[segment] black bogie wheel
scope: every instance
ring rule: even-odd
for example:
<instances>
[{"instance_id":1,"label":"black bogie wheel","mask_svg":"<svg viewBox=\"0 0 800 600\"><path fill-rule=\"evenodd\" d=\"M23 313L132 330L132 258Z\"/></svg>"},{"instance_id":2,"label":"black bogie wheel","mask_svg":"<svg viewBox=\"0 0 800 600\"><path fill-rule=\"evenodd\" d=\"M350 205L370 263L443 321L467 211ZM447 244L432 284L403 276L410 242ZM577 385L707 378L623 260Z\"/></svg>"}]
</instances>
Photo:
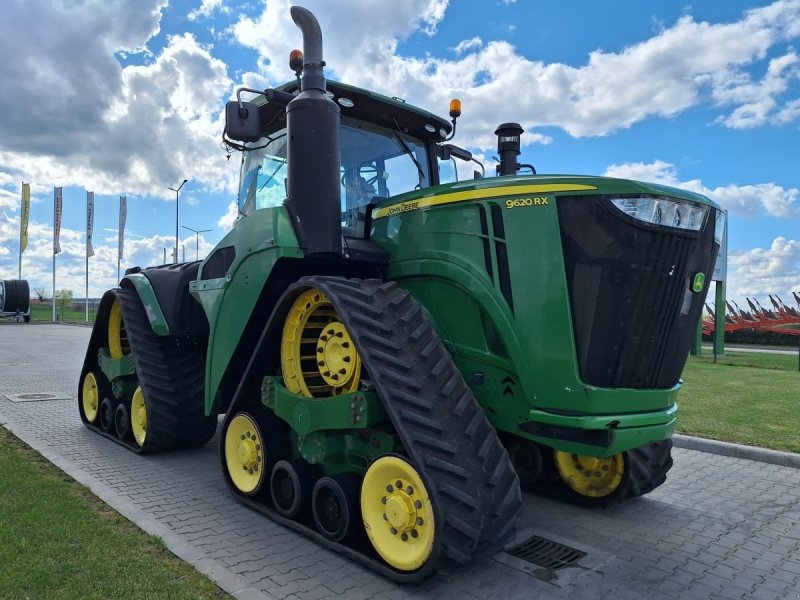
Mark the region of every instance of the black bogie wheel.
<instances>
[{"instance_id":1,"label":"black bogie wheel","mask_svg":"<svg viewBox=\"0 0 800 600\"><path fill-rule=\"evenodd\" d=\"M360 525L359 518L358 498L360 478L357 474L344 474L336 476L320 478L315 485L312 496L312 511L315 524L322 535L331 540L338 542L355 533L355 529Z\"/></svg>"},{"instance_id":2,"label":"black bogie wheel","mask_svg":"<svg viewBox=\"0 0 800 600\"><path fill-rule=\"evenodd\" d=\"M131 437L131 429L130 414L128 408L124 403L118 404L114 413L114 430L117 438L124 441L129 441Z\"/></svg>"},{"instance_id":3,"label":"black bogie wheel","mask_svg":"<svg viewBox=\"0 0 800 600\"><path fill-rule=\"evenodd\" d=\"M273 504L278 513L287 518L296 518L310 507L312 493L316 479L316 468L303 460L279 460L272 469L269 485Z\"/></svg>"},{"instance_id":4,"label":"black bogie wheel","mask_svg":"<svg viewBox=\"0 0 800 600\"><path fill-rule=\"evenodd\" d=\"M106 397L101 402L99 410L99 424L102 430L108 433L114 432L114 416L115 410L114 403L110 398Z\"/></svg>"}]
</instances>

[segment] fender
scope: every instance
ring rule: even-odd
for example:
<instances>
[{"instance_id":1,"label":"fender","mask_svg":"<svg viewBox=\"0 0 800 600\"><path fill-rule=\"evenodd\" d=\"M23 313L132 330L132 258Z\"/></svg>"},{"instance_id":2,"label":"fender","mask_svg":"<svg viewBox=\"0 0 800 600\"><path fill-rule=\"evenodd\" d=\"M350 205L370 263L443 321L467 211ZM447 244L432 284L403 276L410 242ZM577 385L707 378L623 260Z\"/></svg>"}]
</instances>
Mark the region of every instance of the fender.
<instances>
[{"instance_id":1,"label":"fender","mask_svg":"<svg viewBox=\"0 0 800 600\"><path fill-rule=\"evenodd\" d=\"M197 278L200 261L175 265L167 265L142 269L137 267L127 270L120 287L132 288L136 291L142 302L152 329L158 336L175 336L208 339L208 321L202 308L189 293L189 282Z\"/></svg>"}]
</instances>

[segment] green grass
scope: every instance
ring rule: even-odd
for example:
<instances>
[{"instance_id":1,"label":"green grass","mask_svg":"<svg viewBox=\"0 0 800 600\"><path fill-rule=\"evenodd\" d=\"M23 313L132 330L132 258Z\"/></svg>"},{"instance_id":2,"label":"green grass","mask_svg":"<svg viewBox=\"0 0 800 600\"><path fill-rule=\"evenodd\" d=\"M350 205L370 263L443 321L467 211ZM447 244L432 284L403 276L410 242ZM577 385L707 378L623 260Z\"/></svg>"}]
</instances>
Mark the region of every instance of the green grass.
<instances>
[{"instance_id":1,"label":"green grass","mask_svg":"<svg viewBox=\"0 0 800 600\"><path fill-rule=\"evenodd\" d=\"M701 358L690 357L683 374L684 385L678 397L679 413L677 429L680 433L785 451L800 452L800 375L797 356L732 352L718 358L717 365L709 355Z\"/></svg>"},{"instance_id":2,"label":"green grass","mask_svg":"<svg viewBox=\"0 0 800 600\"><path fill-rule=\"evenodd\" d=\"M171 554L157 537L147 535L0 426L0 599L44 598L75 599L93 598L178 599L214 599L230 597L186 563Z\"/></svg>"},{"instance_id":3,"label":"green grass","mask_svg":"<svg viewBox=\"0 0 800 600\"><path fill-rule=\"evenodd\" d=\"M31 322L52 322L52 302L40 302L37 300L32 300L30 305L31 311ZM60 321L66 322L85 323L86 319L85 309L82 305L76 310L73 303L70 303L61 314L61 310L57 307ZM89 316L90 322L93 322L96 309L90 306Z\"/></svg>"}]
</instances>

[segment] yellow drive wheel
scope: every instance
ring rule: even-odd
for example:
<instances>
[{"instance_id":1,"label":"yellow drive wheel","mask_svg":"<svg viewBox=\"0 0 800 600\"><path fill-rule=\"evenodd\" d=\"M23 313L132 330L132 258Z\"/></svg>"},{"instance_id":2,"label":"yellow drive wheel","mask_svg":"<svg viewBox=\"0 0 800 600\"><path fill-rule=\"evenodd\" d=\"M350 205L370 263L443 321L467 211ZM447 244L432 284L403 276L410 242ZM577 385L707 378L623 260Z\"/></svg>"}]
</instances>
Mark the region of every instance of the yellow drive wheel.
<instances>
[{"instance_id":1,"label":"yellow drive wheel","mask_svg":"<svg viewBox=\"0 0 800 600\"><path fill-rule=\"evenodd\" d=\"M121 358L126 354L130 353L130 347L122 316L122 311L120 301L115 298L109 313L108 326L108 338L109 352L112 358L117 359Z\"/></svg>"},{"instance_id":2,"label":"yellow drive wheel","mask_svg":"<svg viewBox=\"0 0 800 600\"><path fill-rule=\"evenodd\" d=\"M418 472L405 460L396 456L384 456L373 462L367 470L362 481L360 502L365 530L375 550L389 565L401 571L413 571L423 566L433 552L435 533L434 511L427 491Z\"/></svg>"},{"instance_id":3,"label":"yellow drive wheel","mask_svg":"<svg viewBox=\"0 0 800 600\"><path fill-rule=\"evenodd\" d=\"M97 380L93 372L88 372L84 379L81 392L81 398L83 411L87 421L92 424L97 420L100 402L100 394Z\"/></svg>"},{"instance_id":4,"label":"yellow drive wheel","mask_svg":"<svg viewBox=\"0 0 800 600\"><path fill-rule=\"evenodd\" d=\"M361 360L349 333L324 293L317 289L311 288L303 292L294 302L286 318L281 339L281 366L285 386L293 393L315 398L328 397L358 390L361 378Z\"/></svg>"},{"instance_id":5,"label":"yellow drive wheel","mask_svg":"<svg viewBox=\"0 0 800 600\"><path fill-rule=\"evenodd\" d=\"M616 491L623 479L625 466L622 452L609 457L599 458L569 453L556 450L554 455L556 467L561 478L573 491L580 495L592 498L599 498L607 496Z\"/></svg>"},{"instance_id":6,"label":"yellow drive wheel","mask_svg":"<svg viewBox=\"0 0 800 600\"><path fill-rule=\"evenodd\" d=\"M147 411L144 396L141 387L137 387L132 397L130 413L131 423L131 429L136 443L141 447L145 444L147 429Z\"/></svg>"},{"instance_id":7,"label":"yellow drive wheel","mask_svg":"<svg viewBox=\"0 0 800 600\"><path fill-rule=\"evenodd\" d=\"M265 466L264 439L260 428L253 417L249 414L243 412L235 415L228 426L224 440L226 467L231 480L238 491L248 495L252 495L258 492L264 479Z\"/></svg>"}]
</instances>

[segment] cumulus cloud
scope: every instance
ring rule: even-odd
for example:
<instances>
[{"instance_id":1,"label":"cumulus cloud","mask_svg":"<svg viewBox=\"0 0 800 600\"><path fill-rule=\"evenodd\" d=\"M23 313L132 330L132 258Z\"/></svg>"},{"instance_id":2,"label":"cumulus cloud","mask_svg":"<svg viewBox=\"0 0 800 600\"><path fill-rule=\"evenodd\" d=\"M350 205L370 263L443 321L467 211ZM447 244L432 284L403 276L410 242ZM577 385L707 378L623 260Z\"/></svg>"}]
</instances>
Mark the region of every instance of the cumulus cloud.
<instances>
[{"instance_id":1,"label":"cumulus cloud","mask_svg":"<svg viewBox=\"0 0 800 600\"><path fill-rule=\"evenodd\" d=\"M742 298L751 297L766 298L768 294L778 294L785 300L792 298L791 291L800 292L800 241L777 236L769 248L756 248L749 250L730 252L728 258L728 297Z\"/></svg>"},{"instance_id":2,"label":"cumulus cloud","mask_svg":"<svg viewBox=\"0 0 800 600\"><path fill-rule=\"evenodd\" d=\"M158 33L164 0L135 3L121 2L32 4L13 1L4 6L4 18L18 26L6 29L0 39L0 54L18 59L0 61L0 77L5 81L0 95L0 157L0 170L17 178L92 188L99 193L132 192L169 197L166 187L190 172L212 189L232 188L232 175L219 148L221 102L233 88L225 65L189 33L170 37L164 50L141 65L120 66L115 52L144 52L148 40Z\"/></svg>"},{"instance_id":3,"label":"cumulus cloud","mask_svg":"<svg viewBox=\"0 0 800 600\"><path fill-rule=\"evenodd\" d=\"M745 12L739 20L729 23L697 22L688 14L650 38L617 52L593 51L584 65L542 62L522 55L507 41L464 40L455 47L457 58L398 56L398 42L431 25L418 15L433 14L432 23L440 20L447 3L422 0L404 2L400 11L375 11L374 4L365 0L351 0L334 5L318 0L307 3L321 21L325 42L326 60L338 78L391 95L400 95L435 112L443 113L450 97L461 97L468 117L460 128L472 147L488 149L495 143L491 132L500 121L520 121L527 131L538 126L558 126L577 137L607 135L653 116L671 117L704 101L733 108L720 122L731 127L757 123L759 118L787 124L800 117L800 106L778 101L797 71L794 50L770 61L762 81L754 83L743 69L764 61L767 53L774 45L800 36L800 0L783 0ZM242 17L233 29L239 41L259 52L261 72L272 82L289 79L285 61L286 48L300 45L300 36L288 17L289 0L270 1L259 17ZM351 22L370 22L369 28L352 28Z\"/></svg>"},{"instance_id":4,"label":"cumulus cloud","mask_svg":"<svg viewBox=\"0 0 800 600\"><path fill-rule=\"evenodd\" d=\"M744 185L730 185L711 188L705 185L699 180L680 181L676 168L672 164L657 160L652 163L629 163L611 166L605 171L605 176L657 183L689 190L707 196L731 212L743 216L754 216L766 214L777 217L800 217L799 189L795 188L786 189L774 183L763 183Z\"/></svg>"}]
</instances>

